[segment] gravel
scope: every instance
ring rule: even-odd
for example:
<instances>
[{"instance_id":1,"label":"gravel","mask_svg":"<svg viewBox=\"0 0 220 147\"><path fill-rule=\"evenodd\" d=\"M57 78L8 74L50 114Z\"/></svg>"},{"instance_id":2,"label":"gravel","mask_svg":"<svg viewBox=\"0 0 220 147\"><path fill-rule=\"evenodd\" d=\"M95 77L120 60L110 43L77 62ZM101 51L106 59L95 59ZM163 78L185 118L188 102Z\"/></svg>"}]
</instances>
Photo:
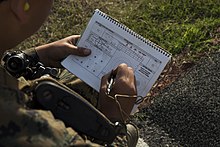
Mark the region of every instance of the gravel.
<instances>
[{"instance_id":1,"label":"gravel","mask_svg":"<svg viewBox=\"0 0 220 147\"><path fill-rule=\"evenodd\" d=\"M157 146L166 147L172 146L209 147L220 146L220 51L201 58L191 70L179 78L168 87L161 91L159 95L154 98L154 103L150 107L142 109L141 112L136 114L135 121L140 130L140 138L138 146L141 146L141 141L147 143L151 147L159 147Z\"/></svg>"}]
</instances>

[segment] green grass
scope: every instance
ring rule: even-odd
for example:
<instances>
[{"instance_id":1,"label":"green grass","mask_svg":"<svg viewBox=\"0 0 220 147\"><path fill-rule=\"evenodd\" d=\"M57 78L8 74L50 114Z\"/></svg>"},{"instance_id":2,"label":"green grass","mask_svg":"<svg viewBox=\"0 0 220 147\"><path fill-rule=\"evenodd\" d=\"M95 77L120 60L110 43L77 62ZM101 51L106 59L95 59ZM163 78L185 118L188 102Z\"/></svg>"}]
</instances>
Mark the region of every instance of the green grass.
<instances>
[{"instance_id":1,"label":"green grass","mask_svg":"<svg viewBox=\"0 0 220 147\"><path fill-rule=\"evenodd\" d=\"M217 34L217 30L220 26L220 1L216 0L199 0L195 1L191 0L181 0L177 1L167 0L158 0L146 1L146 0L141 2L141 3L134 13L130 12L129 19L132 20L131 27L135 30L139 32L144 36L155 42L160 45L174 54L180 53L184 50L194 51L195 52L204 51L212 49L219 49L219 44L214 46L213 42Z\"/></svg>"},{"instance_id":2,"label":"green grass","mask_svg":"<svg viewBox=\"0 0 220 147\"><path fill-rule=\"evenodd\" d=\"M80 34L85 27L91 16L93 11L97 8L101 10L115 18L146 38L156 43L170 52L175 55L182 54L180 53L188 51L191 55L203 52L219 50L220 44L220 0L111 0L107 1L101 0L71 0L65 1L55 0L54 6L52 10L52 13L48 19L39 31L39 32L34 35L19 46L17 48L26 48L54 41L73 34Z\"/></svg>"}]
</instances>

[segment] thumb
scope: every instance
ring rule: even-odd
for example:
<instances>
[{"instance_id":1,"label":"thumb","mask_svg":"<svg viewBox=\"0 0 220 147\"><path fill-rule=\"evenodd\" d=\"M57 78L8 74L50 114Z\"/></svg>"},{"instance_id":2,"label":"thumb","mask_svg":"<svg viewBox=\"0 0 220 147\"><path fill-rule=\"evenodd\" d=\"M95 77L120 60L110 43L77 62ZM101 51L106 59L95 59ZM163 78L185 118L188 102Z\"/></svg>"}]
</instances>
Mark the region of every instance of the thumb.
<instances>
[{"instance_id":1,"label":"thumb","mask_svg":"<svg viewBox=\"0 0 220 147\"><path fill-rule=\"evenodd\" d=\"M87 56L91 54L91 50L86 48L77 47L77 49L79 53L78 55L81 56Z\"/></svg>"},{"instance_id":2,"label":"thumb","mask_svg":"<svg viewBox=\"0 0 220 147\"><path fill-rule=\"evenodd\" d=\"M68 54L71 54L79 56L87 56L91 54L91 50L89 49L75 46L70 45L72 46L67 47L68 51L67 50Z\"/></svg>"},{"instance_id":3,"label":"thumb","mask_svg":"<svg viewBox=\"0 0 220 147\"><path fill-rule=\"evenodd\" d=\"M70 47L69 54L71 54L79 56L87 56L91 54L91 50L89 49L75 46L71 48Z\"/></svg>"}]
</instances>

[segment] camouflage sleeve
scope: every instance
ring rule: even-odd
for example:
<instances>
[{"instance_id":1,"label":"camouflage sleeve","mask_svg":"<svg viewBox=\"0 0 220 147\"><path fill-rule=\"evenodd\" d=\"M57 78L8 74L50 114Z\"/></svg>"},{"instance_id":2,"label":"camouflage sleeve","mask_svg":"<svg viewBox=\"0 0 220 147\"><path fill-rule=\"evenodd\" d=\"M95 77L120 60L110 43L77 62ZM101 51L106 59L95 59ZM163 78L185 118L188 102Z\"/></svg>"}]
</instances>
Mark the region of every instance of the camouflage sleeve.
<instances>
[{"instance_id":1,"label":"camouflage sleeve","mask_svg":"<svg viewBox=\"0 0 220 147\"><path fill-rule=\"evenodd\" d=\"M0 121L0 146L3 147L9 146L36 147L42 146L53 147L57 146L61 147L66 146L78 146L76 145L85 146L100 146L95 144L94 144L84 140L71 128L66 128L63 122L55 119L54 118L50 111L36 110L29 110L24 108L19 105L17 101L19 96L17 91L15 90L3 87L0 86L0 116L1 120Z\"/></svg>"}]
</instances>

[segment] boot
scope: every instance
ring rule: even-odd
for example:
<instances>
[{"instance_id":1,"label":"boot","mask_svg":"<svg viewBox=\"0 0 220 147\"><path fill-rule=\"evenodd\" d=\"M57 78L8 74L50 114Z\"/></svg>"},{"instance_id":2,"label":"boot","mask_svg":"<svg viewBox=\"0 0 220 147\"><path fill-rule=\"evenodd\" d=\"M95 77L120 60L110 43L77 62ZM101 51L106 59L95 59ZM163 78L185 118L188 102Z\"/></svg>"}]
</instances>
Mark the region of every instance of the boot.
<instances>
[{"instance_id":1,"label":"boot","mask_svg":"<svg viewBox=\"0 0 220 147\"><path fill-rule=\"evenodd\" d=\"M128 147L136 147L138 140L139 136L139 132L137 126L133 125L135 124L129 123L127 125L126 123L127 131L127 135L126 133Z\"/></svg>"}]
</instances>

